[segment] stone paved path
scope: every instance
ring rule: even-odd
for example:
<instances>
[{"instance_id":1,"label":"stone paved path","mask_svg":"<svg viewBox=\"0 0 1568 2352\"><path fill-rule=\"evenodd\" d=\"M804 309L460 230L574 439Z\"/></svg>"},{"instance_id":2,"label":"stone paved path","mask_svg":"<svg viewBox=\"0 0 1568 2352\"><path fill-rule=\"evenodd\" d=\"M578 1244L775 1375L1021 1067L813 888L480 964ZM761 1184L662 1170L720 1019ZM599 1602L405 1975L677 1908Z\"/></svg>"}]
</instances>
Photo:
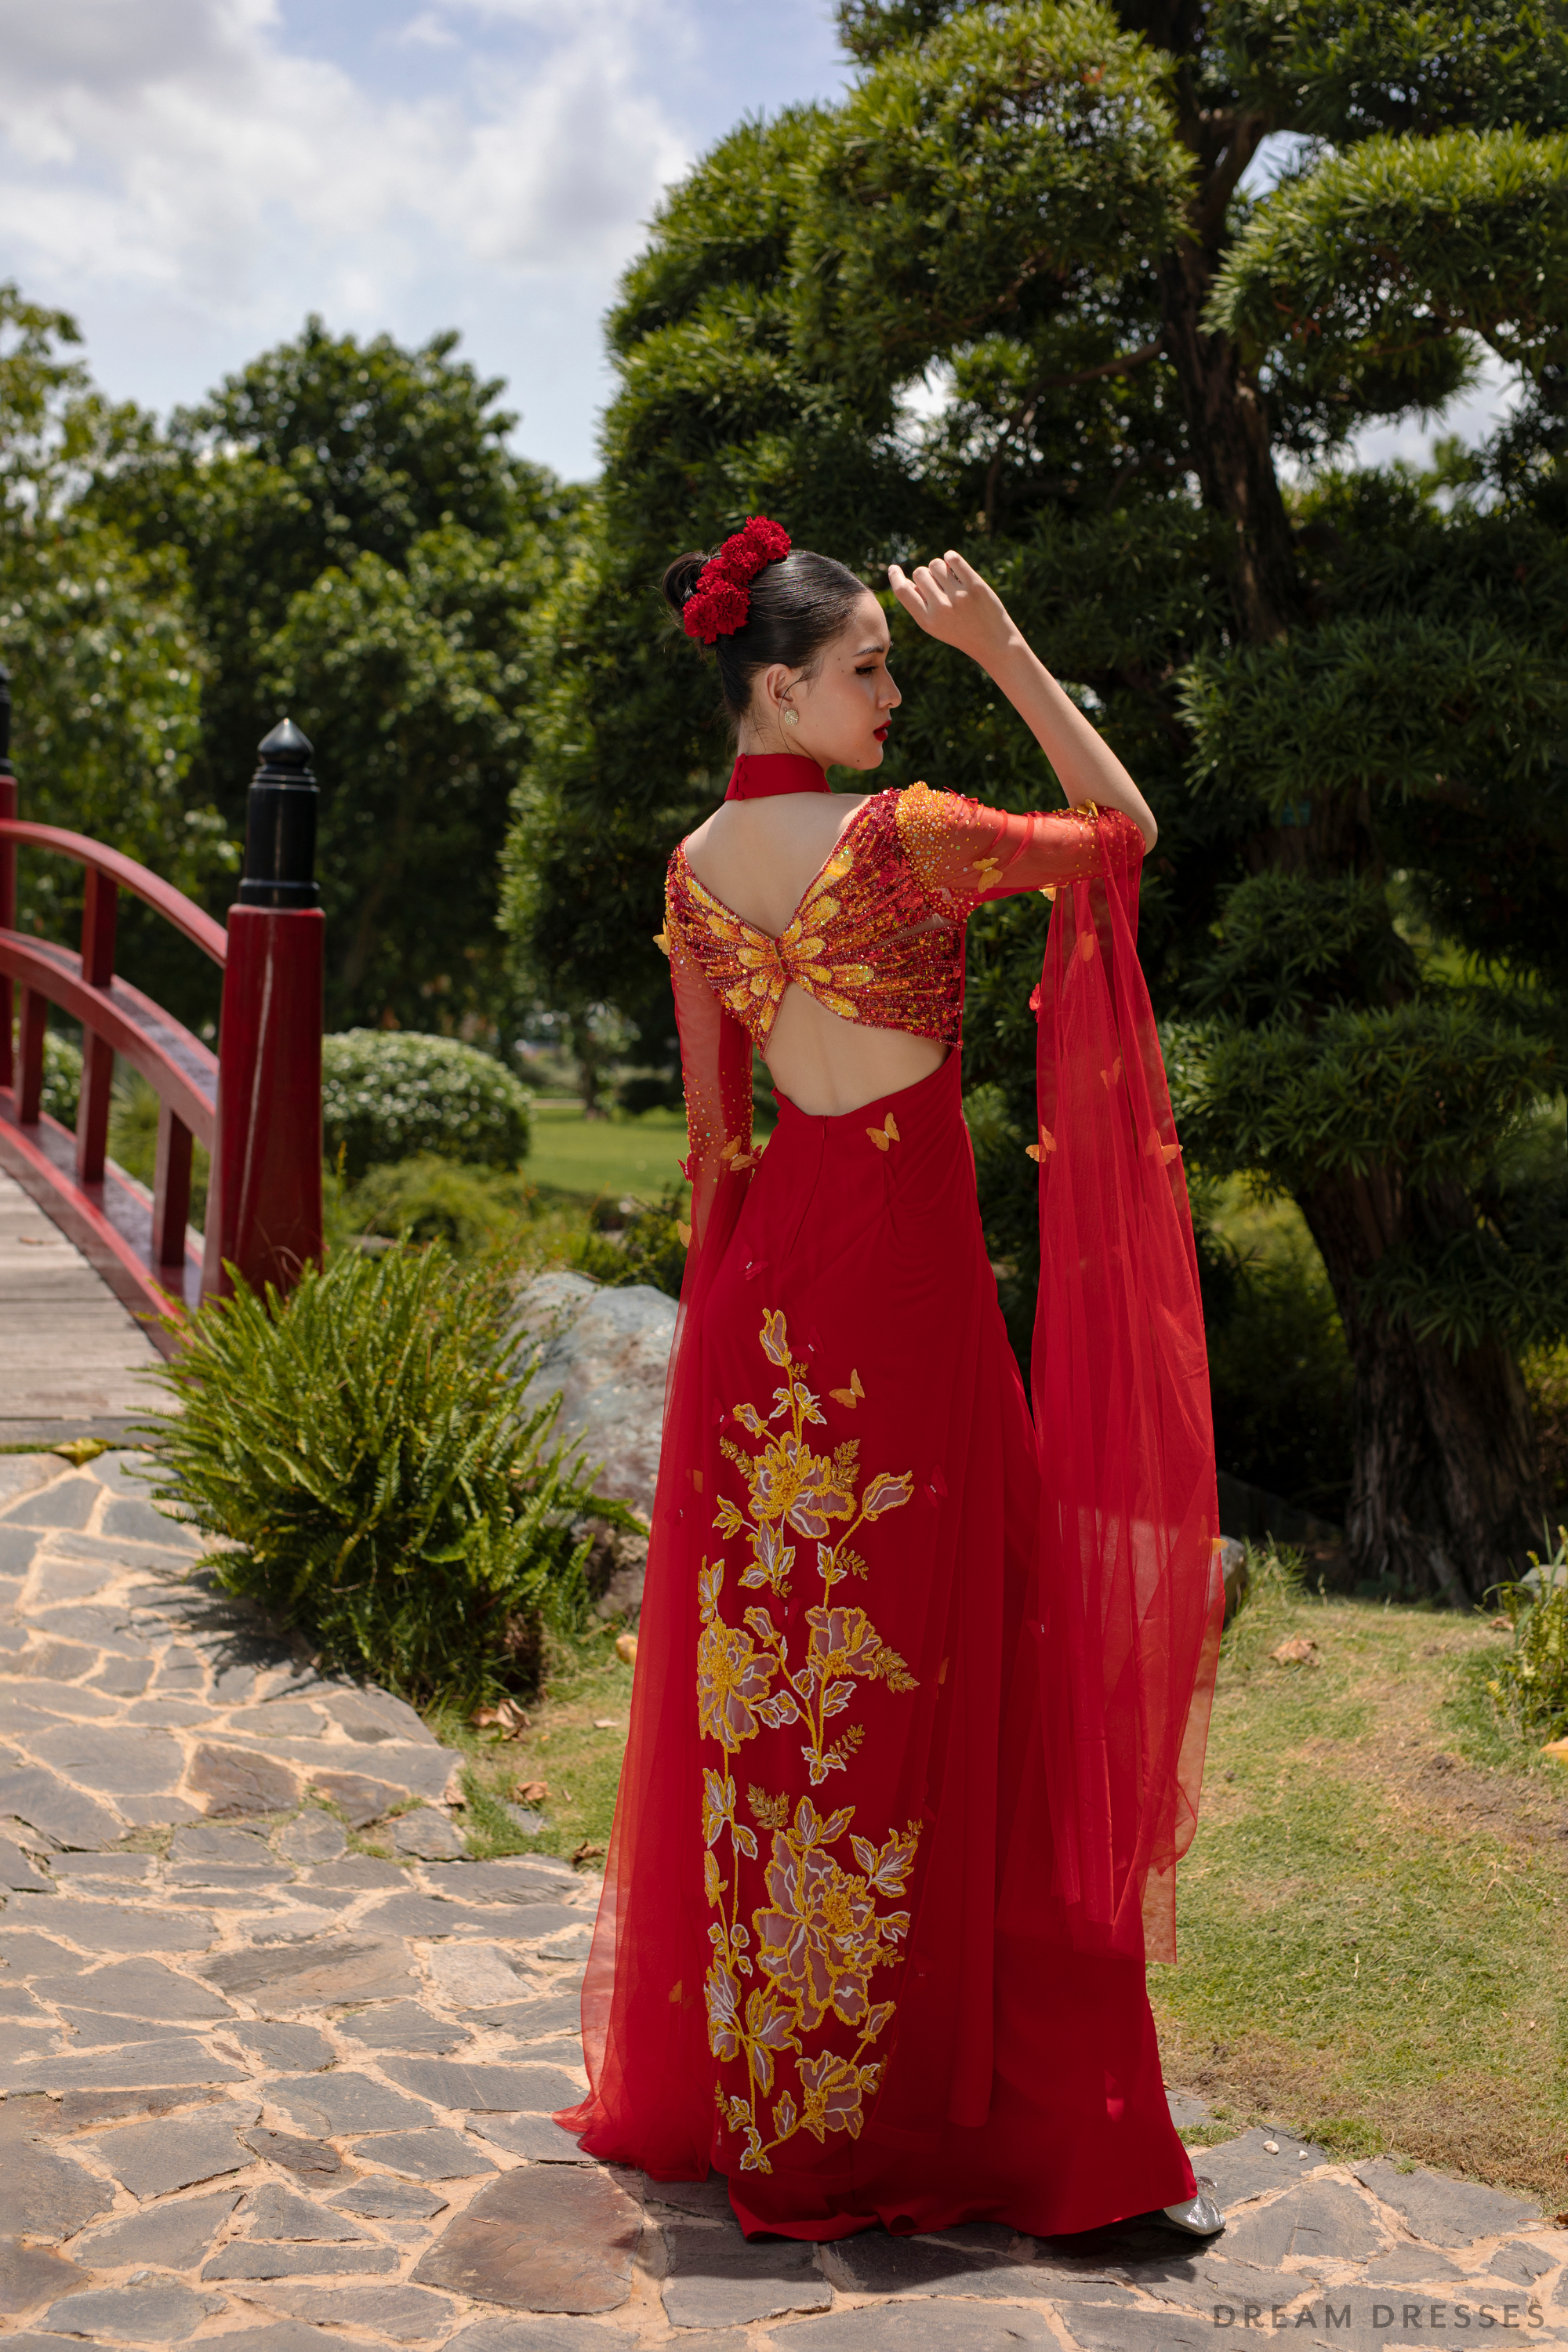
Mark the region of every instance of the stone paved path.
<instances>
[{"instance_id":1,"label":"stone paved path","mask_svg":"<svg viewBox=\"0 0 1568 2352\"><path fill-rule=\"evenodd\" d=\"M86 1260L11 1177L0 1174L0 1443L35 1441L47 1445L78 1433L117 1439L128 1422L158 1408L162 1393L137 1375L159 1360L150 1340Z\"/></svg>"},{"instance_id":2,"label":"stone paved path","mask_svg":"<svg viewBox=\"0 0 1568 2352\"><path fill-rule=\"evenodd\" d=\"M584 2083L574 2024L595 1884L546 1860L470 1861L443 1801L454 1760L397 1702L320 1675L188 1571L188 1542L142 1500L122 1455L75 1471L49 1457L0 1458L0 2336L8 2347L221 2345L235 2352L462 2347L462 2352L618 2352L668 2344L689 2352L1187 2352L1261 2332L1350 2352L1512 2329L1514 2342L1568 2344L1568 2237L1515 2198L1380 2162L1345 2168L1279 2131L1251 2130L1202 2157L1230 2214L1223 2238L1204 2248L1144 2222L1052 2242L984 2225L905 2240L875 2232L826 2248L740 2240L720 2181L679 2186L584 2160L548 2116ZM386 1858L349 1851L343 1823L374 1828Z\"/></svg>"}]
</instances>

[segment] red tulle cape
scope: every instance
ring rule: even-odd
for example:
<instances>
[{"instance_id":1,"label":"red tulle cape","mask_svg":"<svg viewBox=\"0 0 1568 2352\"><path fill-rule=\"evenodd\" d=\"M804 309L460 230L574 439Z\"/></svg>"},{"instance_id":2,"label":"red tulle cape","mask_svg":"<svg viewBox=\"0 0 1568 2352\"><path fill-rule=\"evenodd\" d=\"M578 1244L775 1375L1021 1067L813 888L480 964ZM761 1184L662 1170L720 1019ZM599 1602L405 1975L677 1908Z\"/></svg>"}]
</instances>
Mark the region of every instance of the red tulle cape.
<instances>
[{"instance_id":1,"label":"red tulle cape","mask_svg":"<svg viewBox=\"0 0 1568 2352\"><path fill-rule=\"evenodd\" d=\"M1080 2230L1190 2195L1193 2175L1167 2113L1143 1979L1144 1951L1172 1956L1173 1868L1193 1831L1221 1605L1206 1376L1190 1223L1155 1032L1135 952L1136 877L1123 874L1058 892L1038 1000L1042 1269L1030 1421L984 1249L956 1055L927 1080L839 1118L809 1118L786 1102L760 1165L728 1171L693 1235L671 1369L626 1759L582 2011L590 2095L560 2118L590 2153L676 2179L722 2170L744 2228L812 2239L992 2219L1040 2235Z\"/></svg>"}]
</instances>

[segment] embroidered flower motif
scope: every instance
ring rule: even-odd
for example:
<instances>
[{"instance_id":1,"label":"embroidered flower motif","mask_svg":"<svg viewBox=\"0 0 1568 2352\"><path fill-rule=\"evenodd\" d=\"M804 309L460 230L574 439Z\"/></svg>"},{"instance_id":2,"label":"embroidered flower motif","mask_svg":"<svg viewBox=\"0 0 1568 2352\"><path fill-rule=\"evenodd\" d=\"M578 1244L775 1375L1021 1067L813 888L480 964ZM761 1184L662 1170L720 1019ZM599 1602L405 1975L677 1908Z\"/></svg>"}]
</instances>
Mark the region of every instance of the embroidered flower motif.
<instances>
[{"instance_id":1,"label":"embroidered flower motif","mask_svg":"<svg viewBox=\"0 0 1568 2352\"><path fill-rule=\"evenodd\" d=\"M721 2065L744 2063L746 2095L715 2085L720 2116L743 2141L740 2169L771 2171L770 2152L798 2131L858 2133L882 2070L865 2057L896 2014L894 2001L872 2000L873 1972L900 1961L910 1914L879 1906L903 1898L918 1850L920 1824L891 1832L881 1844L852 1832L854 1805L820 1814L808 1795L795 1802L751 1783L746 1793L753 1820L772 1838L759 1905L743 1922L742 1869L760 1859L756 1833L736 1818L736 1785L727 1768L703 1769L704 1893L716 1916L707 1995L710 2046ZM725 1435L720 1448L745 1477L748 1508L721 1495L714 1525L727 1538L744 1534L752 1554L740 1584L786 1595L796 1555L785 1529L812 1540L824 1599L805 1610L805 1651L792 1671L790 1635L763 1605L748 1606L739 1627L721 1616L725 1564L703 1562L699 1577L699 1724L729 1757L761 1729L804 1725L803 1753L813 1786L847 1767L866 1729L852 1722L830 1740L826 1727L850 1709L857 1685L879 1679L893 1695L917 1687L903 1659L885 1643L867 1609L832 1599L836 1585L868 1571L848 1538L912 1499L912 1474L878 1472L861 1486L858 1440L818 1454L805 1434L824 1416L791 1350L784 1311L764 1309L759 1337L763 1358L783 1375L768 1421L750 1400L731 1409L731 1424L762 1445L753 1454ZM771 2109L769 2139L757 2110L791 2053L797 2059L797 2089L782 2088ZM805 2050L805 2041L832 2028L855 2035L854 2052ZM764 1980L742 1995L742 1980L758 1970ZM853 1373L848 1400L866 1394ZM836 1544L831 1525L848 1521ZM848 1838L850 1860L834 1851Z\"/></svg>"}]
</instances>

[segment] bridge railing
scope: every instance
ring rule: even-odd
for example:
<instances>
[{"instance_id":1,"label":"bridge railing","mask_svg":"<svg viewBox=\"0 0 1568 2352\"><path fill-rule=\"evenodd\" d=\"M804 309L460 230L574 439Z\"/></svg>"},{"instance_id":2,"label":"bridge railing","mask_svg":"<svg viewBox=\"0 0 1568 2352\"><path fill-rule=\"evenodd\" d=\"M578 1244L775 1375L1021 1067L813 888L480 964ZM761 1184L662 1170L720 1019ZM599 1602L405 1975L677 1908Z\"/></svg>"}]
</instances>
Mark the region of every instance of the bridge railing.
<instances>
[{"instance_id":1,"label":"bridge railing","mask_svg":"<svg viewBox=\"0 0 1568 2352\"><path fill-rule=\"evenodd\" d=\"M270 1280L285 1289L321 1251L321 1053L324 927L313 870L317 795L308 740L286 719L265 739L250 791L244 877L226 928L149 869L88 836L21 820L9 751L10 699L0 670L0 1169L16 1178L169 1353L178 1342L153 1319L228 1289L230 1264L256 1286ZM212 960L224 974L217 1054L114 970L119 893L137 896ZM16 929L16 867L21 850L67 857L85 870L79 950ZM151 1193L113 1164L107 1149L115 1057L137 1070L159 1096L155 1176ZM46 1021L51 1003L82 1026L82 1079L74 1133L43 1109ZM189 1229L194 1142L211 1155L205 1238Z\"/></svg>"}]
</instances>

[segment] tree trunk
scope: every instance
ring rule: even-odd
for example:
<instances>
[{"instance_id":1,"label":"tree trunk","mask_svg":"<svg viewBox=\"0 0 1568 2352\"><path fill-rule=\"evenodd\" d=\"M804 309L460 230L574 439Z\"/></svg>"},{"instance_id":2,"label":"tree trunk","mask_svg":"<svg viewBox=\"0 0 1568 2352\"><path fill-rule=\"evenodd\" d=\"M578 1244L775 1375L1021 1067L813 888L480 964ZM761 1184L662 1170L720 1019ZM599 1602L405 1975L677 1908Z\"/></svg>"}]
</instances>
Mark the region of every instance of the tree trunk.
<instances>
[{"instance_id":1,"label":"tree trunk","mask_svg":"<svg viewBox=\"0 0 1568 2352\"><path fill-rule=\"evenodd\" d=\"M1431 1596L1460 1609L1481 1601L1489 1589L1522 1572L1527 1549L1541 1539L1543 1506L1534 1432L1524 1385L1506 1347L1493 1338L1456 1356L1440 1339L1417 1339L1406 1326L1364 1307L1361 1286L1390 1246L1416 1238L1418 1219L1402 1188L1380 1171L1322 1184L1300 1202L1324 1261L1343 1320L1354 1374L1352 1484L1346 1532L1352 1564L1361 1580L1382 1580L1405 1598Z\"/></svg>"},{"instance_id":2,"label":"tree trunk","mask_svg":"<svg viewBox=\"0 0 1568 2352\"><path fill-rule=\"evenodd\" d=\"M1214 258L1194 240L1165 255L1160 264L1166 350L1175 368L1191 438L1192 457L1205 504L1226 518L1235 531L1234 586L1242 636L1253 643L1269 642L1284 634L1299 605L1299 583L1290 528L1273 465L1266 408L1257 390L1244 380L1236 348L1226 336L1204 330L1202 316L1213 283Z\"/></svg>"}]
</instances>

